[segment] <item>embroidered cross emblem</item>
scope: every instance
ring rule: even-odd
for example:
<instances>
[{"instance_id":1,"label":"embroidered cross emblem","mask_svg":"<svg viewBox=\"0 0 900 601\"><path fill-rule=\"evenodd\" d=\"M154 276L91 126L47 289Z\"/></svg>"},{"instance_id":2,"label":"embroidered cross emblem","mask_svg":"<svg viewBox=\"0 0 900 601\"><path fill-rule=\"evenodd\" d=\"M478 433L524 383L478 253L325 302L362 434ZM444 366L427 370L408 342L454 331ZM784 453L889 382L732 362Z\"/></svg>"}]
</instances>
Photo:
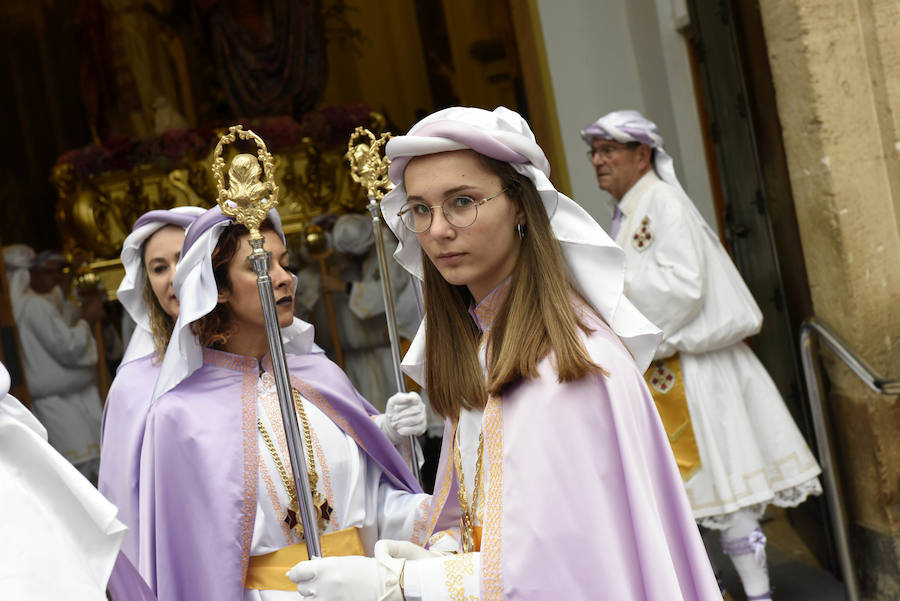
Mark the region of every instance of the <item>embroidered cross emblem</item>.
<instances>
[{"instance_id":1,"label":"embroidered cross emblem","mask_svg":"<svg viewBox=\"0 0 900 601\"><path fill-rule=\"evenodd\" d=\"M655 367L650 378L650 384L652 388L658 392L665 394L675 385L675 376L674 372L661 363Z\"/></svg>"},{"instance_id":2,"label":"embroidered cross emblem","mask_svg":"<svg viewBox=\"0 0 900 601\"><path fill-rule=\"evenodd\" d=\"M632 244L637 250L642 251L646 250L652 243L654 238L653 233L650 227L650 218L645 216L641 221L640 226L635 232L632 237Z\"/></svg>"}]
</instances>

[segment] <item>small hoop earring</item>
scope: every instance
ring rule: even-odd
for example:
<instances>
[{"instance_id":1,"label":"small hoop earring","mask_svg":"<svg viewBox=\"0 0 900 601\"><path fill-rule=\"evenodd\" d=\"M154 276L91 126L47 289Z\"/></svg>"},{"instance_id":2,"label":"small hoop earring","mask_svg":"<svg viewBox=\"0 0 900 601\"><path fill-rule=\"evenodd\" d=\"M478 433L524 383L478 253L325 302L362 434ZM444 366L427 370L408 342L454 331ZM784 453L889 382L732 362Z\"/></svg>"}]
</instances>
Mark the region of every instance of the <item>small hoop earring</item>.
<instances>
[{"instance_id":1,"label":"small hoop earring","mask_svg":"<svg viewBox=\"0 0 900 601\"><path fill-rule=\"evenodd\" d=\"M516 226L516 230L519 238L522 240L524 239L526 230L525 231L525 226L522 224L517 224Z\"/></svg>"}]
</instances>

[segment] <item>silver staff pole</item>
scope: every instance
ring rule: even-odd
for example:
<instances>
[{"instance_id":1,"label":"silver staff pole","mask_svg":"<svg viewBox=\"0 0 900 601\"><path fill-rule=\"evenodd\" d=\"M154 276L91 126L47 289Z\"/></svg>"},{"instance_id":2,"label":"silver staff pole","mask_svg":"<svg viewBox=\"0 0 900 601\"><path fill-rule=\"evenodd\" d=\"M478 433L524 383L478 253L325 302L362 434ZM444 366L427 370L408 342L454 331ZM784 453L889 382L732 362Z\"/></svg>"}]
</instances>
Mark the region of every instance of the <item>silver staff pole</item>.
<instances>
[{"instance_id":1,"label":"silver staff pole","mask_svg":"<svg viewBox=\"0 0 900 601\"><path fill-rule=\"evenodd\" d=\"M270 210L278 204L278 188L275 184L273 158L262 139L251 131L243 129L241 125L229 127L229 133L222 137L216 148L213 169L219 192L217 201L223 213L234 218L250 231L249 240L252 250L248 258L256 274L269 348L296 493L296 497L309 558L322 557L317 525L317 515L308 478L308 468L303 451L304 443L299 426L288 374L271 279L269 275L271 253L265 250L263 237L258 228ZM258 155L239 154L233 159L228 174L228 187L226 187L224 174L225 162L222 156L223 147L234 142L236 138L255 141L258 149ZM259 164L263 166L263 182L259 178Z\"/></svg>"},{"instance_id":2,"label":"silver staff pole","mask_svg":"<svg viewBox=\"0 0 900 601\"><path fill-rule=\"evenodd\" d=\"M351 178L366 189L369 202L366 207L372 217L375 244L377 252L382 290L396 387L399 392L407 392L405 379L401 369L400 344L386 252L384 246L382 220L379 203L390 183L386 174L390 161L381 155L381 149L387 141L389 134L384 132L377 141L371 131L358 126L349 139L347 156L351 169ZM414 436L409 436L409 467L420 483L421 479L417 463L417 443ZM368 136L369 142L353 143L363 136Z\"/></svg>"}]
</instances>

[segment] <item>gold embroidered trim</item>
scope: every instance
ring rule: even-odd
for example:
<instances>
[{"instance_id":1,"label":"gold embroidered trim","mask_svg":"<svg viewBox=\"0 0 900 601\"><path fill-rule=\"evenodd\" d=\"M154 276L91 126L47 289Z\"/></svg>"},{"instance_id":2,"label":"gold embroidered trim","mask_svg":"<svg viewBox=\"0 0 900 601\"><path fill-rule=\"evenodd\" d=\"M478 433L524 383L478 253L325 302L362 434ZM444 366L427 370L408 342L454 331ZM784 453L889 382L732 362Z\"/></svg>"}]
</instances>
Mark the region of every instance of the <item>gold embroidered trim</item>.
<instances>
[{"instance_id":1,"label":"gold embroidered trim","mask_svg":"<svg viewBox=\"0 0 900 601\"><path fill-rule=\"evenodd\" d=\"M259 454L259 467L268 497L276 515L283 515L286 510L278 497L278 493L273 480L266 466L263 454ZM281 520L279 524L286 541L291 544L296 542L287 523Z\"/></svg>"},{"instance_id":2,"label":"gold embroidered trim","mask_svg":"<svg viewBox=\"0 0 900 601\"><path fill-rule=\"evenodd\" d=\"M431 502L431 496L424 496L420 501L416 511L416 517L414 521L411 538L411 542L421 545L424 545L426 541L426 530L428 526L428 520L429 516L428 512Z\"/></svg>"},{"instance_id":3,"label":"gold embroidered trim","mask_svg":"<svg viewBox=\"0 0 900 601\"><path fill-rule=\"evenodd\" d=\"M245 577L249 561L257 503L258 465L258 450L255 424L256 420L256 410L257 374L252 371L244 371L241 395L242 407L242 421L241 426L243 438L243 480L244 492L242 510L241 538L242 542L242 577Z\"/></svg>"},{"instance_id":4,"label":"gold embroidered trim","mask_svg":"<svg viewBox=\"0 0 900 601\"><path fill-rule=\"evenodd\" d=\"M482 597L484 601L503 601L502 552L503 468L503 421L501 399L491 396L488 400L484 411L483 422L484 441L488 465L487 478L487 495L484 499L484 507L483 540L481 548L482 574Z\"/></svg>"},{"instance_id":5,"label":"gold embroidered trim","mask_svg":"<svg viewBox=\"0 0 900 601\"><path fill-rule=\"evenodd\" d=\"M443 562L443 566L445 571L445 588L451 601L479 601L477 595L468 595L465 591L465 576L474 575L473 555L469 554L464 554L451 557Z\"/></svg>"}]
</instances>

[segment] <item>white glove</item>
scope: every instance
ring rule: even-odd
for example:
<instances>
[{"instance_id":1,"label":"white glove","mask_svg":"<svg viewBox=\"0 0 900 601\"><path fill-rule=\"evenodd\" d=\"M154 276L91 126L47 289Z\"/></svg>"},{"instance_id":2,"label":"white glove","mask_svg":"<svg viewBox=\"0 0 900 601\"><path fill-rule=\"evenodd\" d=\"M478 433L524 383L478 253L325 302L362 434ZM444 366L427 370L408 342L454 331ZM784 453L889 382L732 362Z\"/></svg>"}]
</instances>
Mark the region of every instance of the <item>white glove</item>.
<instances>
[{"instance_id":1,"label":"white glove","mask_svg":"<svg viewBox=\"0 0 900 601\"><path fill-rule=\"evenodd\" d=\"M414 392L396 393L387 400L385 413L376 419L379 426L395 447L404 443L406 438L410 436L417 436L423 434L427 428L427 419L425 405L419 394Z\"/></svg>"},{"instance_id":2,"label":"white glove","mask_svg":"<svg viewBox=\"0 0 900 601\"><path fill-rule=\"evenodd\" d=\"M449 553L434 551L425 548L408 541L392 540L384 539L376 542L374 549L374 558L381 560L399 559L406 560L418 560L429 559L437 557L442 557Z\"/></svg>"},{"instance_id":3,"label":"white glove","mask_svg":"<svg viewBox=\"0 0 900 601\"><path fill-rule=\"evenodd\" d=\"M305 600L350 601L403 601L403 595L398 582L400 573L405 560L388 558L384 559L376 559L358 556L319 558L298 563L287 572L287 577L296 584L300 596Z\"/></svg>"}]
</instances>

